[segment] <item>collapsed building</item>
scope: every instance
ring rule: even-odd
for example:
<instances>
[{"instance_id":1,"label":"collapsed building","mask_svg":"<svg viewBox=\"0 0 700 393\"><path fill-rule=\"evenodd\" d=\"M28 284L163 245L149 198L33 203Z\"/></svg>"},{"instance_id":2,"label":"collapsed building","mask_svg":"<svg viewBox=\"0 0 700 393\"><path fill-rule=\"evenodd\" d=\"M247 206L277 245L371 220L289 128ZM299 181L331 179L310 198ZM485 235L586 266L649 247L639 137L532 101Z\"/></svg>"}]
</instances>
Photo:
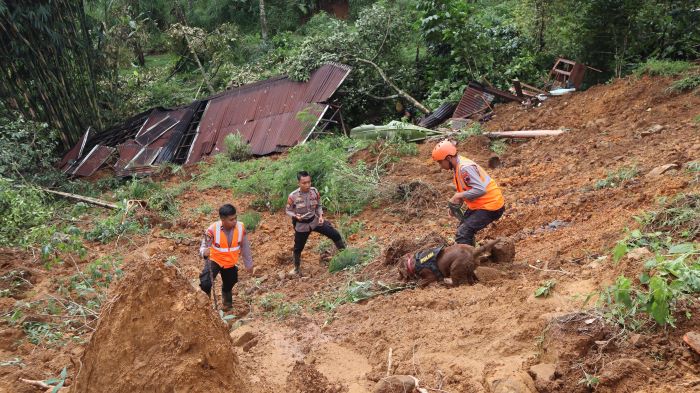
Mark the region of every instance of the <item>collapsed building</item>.
<instances>
[{"instance_id":1,"label":"collapsed building","mask_svg":"<svg viewBox=\"0 0 700 393\"><path fill-rule=\"evenodd\" d=\"M58 165L62 171L71 176L90 176L103 166L111 165L118 176L148 175L162 163L191 164L224 150L224 140L228 135L238 133L249 145L254 155L264 155L285 150L309 139L312 134L323 131L331 122L344 127L340 106L335 103L333 96L349 74L350 67L337 63L329 63L312 72L307 82L297 82L284 75L231 89L186 105L174 108L156 107L138 114L117 125L98 133L89 128L73 148L66 153Z\"/></svg>"}]
</instances>

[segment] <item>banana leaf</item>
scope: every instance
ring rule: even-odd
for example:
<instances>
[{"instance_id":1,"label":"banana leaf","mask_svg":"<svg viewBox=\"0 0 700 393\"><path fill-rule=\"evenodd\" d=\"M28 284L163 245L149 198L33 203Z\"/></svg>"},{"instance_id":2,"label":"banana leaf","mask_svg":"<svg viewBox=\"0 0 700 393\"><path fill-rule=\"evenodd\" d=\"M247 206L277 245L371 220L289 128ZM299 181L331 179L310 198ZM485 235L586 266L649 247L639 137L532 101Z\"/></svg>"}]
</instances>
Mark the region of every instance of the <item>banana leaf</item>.
<instances>
[{"instance_id":1,"label":"banana leaf","mask_svg":"<svg viewBox=\"0 0 700 393\"><path fill-rule=\"evenodd\" d=\"M425 128L415 125L398 121L392 121L385 125L362 125L351 129L351 135L353 138L366 140L387 139L399 138L409 142L414 142L426 139L433 136L444 135L442 132Z\"/></svg>"}]
</instances>

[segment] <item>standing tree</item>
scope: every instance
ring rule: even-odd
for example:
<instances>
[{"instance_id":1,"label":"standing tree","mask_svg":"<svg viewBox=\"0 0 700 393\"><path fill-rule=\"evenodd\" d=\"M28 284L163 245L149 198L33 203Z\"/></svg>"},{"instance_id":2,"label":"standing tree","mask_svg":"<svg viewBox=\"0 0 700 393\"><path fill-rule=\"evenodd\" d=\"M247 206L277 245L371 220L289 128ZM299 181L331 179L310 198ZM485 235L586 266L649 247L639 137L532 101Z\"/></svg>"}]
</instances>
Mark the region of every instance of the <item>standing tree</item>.
<instances>
[{"instance_id":1,"label":"standing tree","mask_svg":"<svg viewBox=\"0 0 700 393\"><path fill-rule=\"evenodd\" d=\"M58 0L40 0L29 2L0 2L0 94L3 98L0 102L7 109L19 111L29 118L49 123L60 132L62 149L68 149L75 143L88 126L102 127L97 99L95 56L89 34L89 28L82 1Z\"/></svg>"},{"instance_id":2,"label":"standing tree","mask_svg":"<svg viewBox=\"0 0 700 393\"><path fill-rule=\"evenodd\" d=\"M264 42L268 42L268 29L266 16L264 0L259 0L260 19L261 27L262 38Z\"/></svg>"}]
</instances>

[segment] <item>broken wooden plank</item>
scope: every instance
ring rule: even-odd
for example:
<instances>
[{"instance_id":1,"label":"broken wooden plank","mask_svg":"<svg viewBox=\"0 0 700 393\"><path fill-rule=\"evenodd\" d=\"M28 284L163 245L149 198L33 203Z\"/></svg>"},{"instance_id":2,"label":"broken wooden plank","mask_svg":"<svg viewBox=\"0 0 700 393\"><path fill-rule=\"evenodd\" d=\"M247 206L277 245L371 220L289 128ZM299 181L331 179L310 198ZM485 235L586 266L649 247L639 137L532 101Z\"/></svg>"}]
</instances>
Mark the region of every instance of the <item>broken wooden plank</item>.
<instances>
[{"instance_id":1,"label":"broken wooden plank","mask_svg":"<svg viewBox=\"0 0 700 393\"><path fill-rule=\"evenodd\" d=\"M117 209L118 207L117 205L109 202L94 198L64 192L41 188L42 191L53 194L76 200L102 207L107 208L113 209Z\"/></svg>"},{"instance_id":2,"label":"broken wooden plank","mask_svg":"<svg viewBox=\"0 0 700 393\"><path fill-rule=\"evenodd\" d=\"M486 136L492 138L532 138L544 136L554 136L559 135L567 131L565 130L524 130L520 131L508 131L488 132L483 134Z\"/></svg>"}]
</instances>

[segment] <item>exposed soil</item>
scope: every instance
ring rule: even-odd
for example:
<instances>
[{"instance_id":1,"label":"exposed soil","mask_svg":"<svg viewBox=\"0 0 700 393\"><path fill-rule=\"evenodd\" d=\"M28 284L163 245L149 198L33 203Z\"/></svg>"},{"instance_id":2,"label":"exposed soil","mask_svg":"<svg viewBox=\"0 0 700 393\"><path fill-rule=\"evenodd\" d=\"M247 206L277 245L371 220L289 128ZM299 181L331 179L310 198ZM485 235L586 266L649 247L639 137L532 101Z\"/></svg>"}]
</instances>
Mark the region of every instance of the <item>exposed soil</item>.
<instances>
[{"instance_id":1,"label":"exposed soil","mask_svg":"<svg viewBox=\"0 0 700 393\"><path fill-rule=\"evenodd\" d=\"M79 268L98 257L119 251L132 272L111 293L123 295L103 311L97 329L86 346L77 340L56 348L29 344L22 329L3 321L0 327L0 361L17 357L24 363L0 367L0 391L34 393L38 390L17 380L54 378L66 364L80 391L82 381L93 381L95 389L113 387L115 391L162 391L166 385L190 387L191 391L217 391L223 386L238 392L249 379L249 392L368 392L388 373L415 375L423 386L448 392L587 392L584 371L599 378L598 392L676 392L699 391L700 357L681 342L684 332L700 329L700 319L678 316L675 328L621 334L618 330L581 311L589 294L614 281L621 272L637 278L644 261L625 257L619 264L598 257L608 255L627 227L635 228L634 216L656 207L658 198L699 191L698 181L686 168L687 162L700 159L700 126L693 121L700 107L700 96L689 94L670 96L665 92L669 79L643 77L618 80L583 92L550 99L538 108L524 109L514 104L496 106L495 118L485 125L490 130L569 128L563 135L520 142L511 141L499 167L488 171L503 189L506 200L505 216L479 234L478 241L505 237L515 242L513 263L489 263L477 269L479 284L454 288L435 284L423 289L407 289L336 307L333 312L319 311L319 301L337 298L351 281L369 281L401 285L394 264L398 257L442 239L452 243L456 222L447 216L446 201L453 191L450 176L430 160L431 142L420 146L420 155L401 159L384 179L386 189L401 197L367 209L352 220L365 222L363 230L347 239L350 245L378 244L384 252L357 273L329 273L317 250L321 237L312 235L303 255L304 279L292 278L285 273L291 268L292 228L282 212L263 213L258 229L250 234L256 267L254 275L242 271L235 289L233 331L245 328L255 333L255 344L234 347L220 318L208 308L208 300L194 288L202 264L196 254L200 235L216 214L202 214L199 206L217 206L232 199L230 189L188 190L178 198L182 215L166 231L187 234L187 239L174 239L159 227L147 235L107 245L90 244L90 255L76 262ZM0 254L0 276L15 270L27 270L30 283L0 301L1 312L8 313L19 299L34 300L58 290L54 278L76 273L73 264L58 265L48 274L31 254L13 252ZM486 137L473 137L459 144L460 152L485 166L491 155ZM615 187L596 189L593 183L624 167L635 167L640 175ZM301 309L281 315L268 314L259 301L276 293L286 302L299 304ZM532 365L551 364L556 371L550 381L528 375ZM544 280L557 280L552 296L536 299L534 292ZM142 260L155 267L175 256L182 277L171 268L143 269ZM645 176L656 167L671 162L680 166L659 177ZM234 202L241 211L247 210L252 198L234 194ZM505 247L499 251L507 256L513 249ZM168 181L175 184L181 179L173 175Z\"/></svg>"},{"instance_id":2,"label":"exposed soil","mask_svg":"<svg viewBox=\"0 0 700 393\"><path fill-rule=\"evenodd\" d=\"M110 302L104 306L99 322L81 358L82 367L77 375L71 391L78 393L99 392L129 393L134 392L246 392L250 390L239 370L238 360L233 350L227 327L220 317L212 310L205 295L196 289L173 267L166 267L158 261L143 260L132 264L127 274L114 289Z\"/></svg>"}]
</instances>

